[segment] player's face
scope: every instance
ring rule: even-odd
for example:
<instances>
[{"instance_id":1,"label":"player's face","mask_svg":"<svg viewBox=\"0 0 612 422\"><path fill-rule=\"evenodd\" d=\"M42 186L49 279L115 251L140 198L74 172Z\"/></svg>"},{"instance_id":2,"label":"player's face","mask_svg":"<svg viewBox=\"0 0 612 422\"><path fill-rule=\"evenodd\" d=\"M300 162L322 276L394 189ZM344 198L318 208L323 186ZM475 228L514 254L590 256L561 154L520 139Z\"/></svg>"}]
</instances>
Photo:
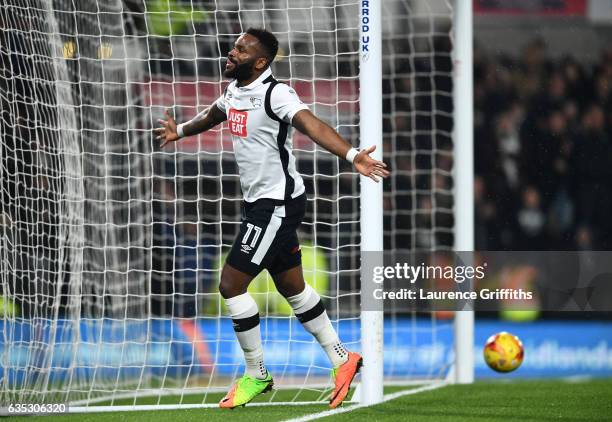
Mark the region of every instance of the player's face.
<instances>
[{"instance_id":1,"label":"player's face","mask_svg":"<svg viewBox=\"0 0 612 422\"><path fill-rule=\"evenodd\" d=\"M248 34L244 34L237 39L232 50L228 54L224 74L225 77L237 79L239 81L247 80L251 78L254 72L261 67L262 58L260 57L259 42L256 38Z\"/></svg>"}]
</instances>

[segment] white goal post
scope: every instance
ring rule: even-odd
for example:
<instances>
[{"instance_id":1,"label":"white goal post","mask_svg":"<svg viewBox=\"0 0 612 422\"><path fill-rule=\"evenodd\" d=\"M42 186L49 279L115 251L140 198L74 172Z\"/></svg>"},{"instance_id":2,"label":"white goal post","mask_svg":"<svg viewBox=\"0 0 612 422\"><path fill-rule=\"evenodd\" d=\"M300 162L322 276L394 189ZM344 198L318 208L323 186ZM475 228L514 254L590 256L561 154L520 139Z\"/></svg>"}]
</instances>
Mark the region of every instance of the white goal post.
<instances>
[{"instance_id":1,"label":"white goal post","mask_svg":"<svg viewBox=\"0 0 612 422\"><path fill-rule=\"evenodd\" d=\"M183 122L211 104L223 91L222 62L235 38L250 26L264 27L278 36L281 48L272 69L278 79L291 85L311 110L357 147L377 146L374 156L388 163L393 175L381 184L362 178L347 164L295 132L292 140L298 166L307 186L308 210L300 232L305 278L321 295L333 323L347 348L364 353L365 365L359 378L359 396L350 400L371 404L383 401L383 386L473 381L473 312L460 312L455 315L385 301L383 310L360 309L362 253L381 251L393 257L418 251L473 250L472 143L471 8L470 0L78 0L4 0L0 6L0 284L0 409L12 403L69 403L74 411L88 412L158 408L215 407L227 388L245 370L241 354L217 288L221 265L239 227L242 196L230 138L224 125L161 150L151 134L166 106ZM329 363L317 343L302 329L265 271L249 289L259 307L265 359L278 387L257 405L324 404L330 391Z\"/></svg>"},{"instance_id":2,"label":"white goal post","mask_svg":"<svg viewBox=\"0 0 612 422\"><path fill-rule=\"evenodd\" d=\"M465 252L474 250L474 195L473 191L474 179L473 133L474 129L473 118L473 14L471 1L456 0L454 15L454 52L453 56L454 70L454 84L453 97L455 106L454 111L455 179L455 222L461 222L455 225L455 250ZM474 382L474 311L465 310L457 312L455 316L455 382L462 384L468 384ZM461 103L461 107L456 106Z\"/></svg>"},{"instance_id":3,"label":"white goal post","mask_svg":"<svg viewBox=\"0 0 612 422\"><path fill-rule=\"evenodd\" d=\"M360 147L367 148L373 145L377 148L372 155L376 159L383 160L382 123L383 119L382 88L382 3L377 1L362 1L360 9ZM362 404L372 404L381 402L383 397L384 375L384 344L384 310L361 309L361 341L364 361L360 399ZM364 176L360 176L361 196L369 199L361 202L361 253L380 253L381 259L384 248L383 209L383 187L381 183L376 183ZM361 283L370 283L369 276L362 266Z\"/></svg>"}]
</instances>

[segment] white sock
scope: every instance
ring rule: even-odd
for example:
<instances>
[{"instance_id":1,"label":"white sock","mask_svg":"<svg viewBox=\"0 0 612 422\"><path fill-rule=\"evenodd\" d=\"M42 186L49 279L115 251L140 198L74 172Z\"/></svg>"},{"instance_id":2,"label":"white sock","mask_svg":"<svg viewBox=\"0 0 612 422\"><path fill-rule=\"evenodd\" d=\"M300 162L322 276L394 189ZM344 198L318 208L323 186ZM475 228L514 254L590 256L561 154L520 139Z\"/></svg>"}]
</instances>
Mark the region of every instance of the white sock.
<instances>
[{"instance_id":1,"label":"white sock","mask_svg":"<svg viewBox=\"0 0 612 422\"><path fill-rule=\"evenodd\" d=\"M297 295L286 298L300 321L305 329L314 336L328 356L333 366L337 367L348 361L348 351L341 342L328 317L320 297L310 285L306 284L304 291Z\"/></svg>"},{"instance_id":2,"label":"white sock","mask_svg":"<svg viewBox=\"0 0 612 422\"><path fill-rule=\"evenodd\" d=\"M267 376L267 371L264 364L260 330L259 315L257 305L253 298L247 293L224 300L233 322L233 326L239 343L244 353L246 365L246 369L245 373L256 378L263 379Z\"/></svg>"}]
</instances>

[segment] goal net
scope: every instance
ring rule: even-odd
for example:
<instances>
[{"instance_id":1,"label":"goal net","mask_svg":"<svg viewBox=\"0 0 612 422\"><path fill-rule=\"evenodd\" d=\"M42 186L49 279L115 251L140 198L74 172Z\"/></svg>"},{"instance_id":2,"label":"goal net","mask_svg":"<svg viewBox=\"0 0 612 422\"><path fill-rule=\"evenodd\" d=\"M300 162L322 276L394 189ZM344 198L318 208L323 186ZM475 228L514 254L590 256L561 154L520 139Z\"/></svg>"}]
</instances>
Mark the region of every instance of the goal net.
<instances>
[{"instance_id":1,"label":"goal net","mask_svg":"<svg viewBox=\"0 0 612 422\"><path fill-rule=\"evenodd\" d=\"M239 228L242 196L229 133L224 125L161 150L150 132L167 107L180 122L189 119L216 100L227 83L222 76L223 62L236 37L250 26L267 28L279 38L281 49L272 70L278 79L292 85L309 108L354 145L359 146L359 40L361 1L353 0L105 0L5 0L0 7L0 283L0 311L3 317L0 339L0 406L16 403L66 403L94 410L103 405L215 405L234 379L244 372L242 355L217 288L221 266ZM453 242L451 5L444 1L391 0L383 3L383 155L393 174L384 184L384 246L392 254L451 249ZM300 232L305 278L323 297L331 319L348 349L360 350L360 179L350 166L296 132L292 138L298 169L307 184L308 211ZM302 329L265 271L248 288L259 306L266 363L279 388L262 399L268 402L324 402L330 390L329 363L316 342ZM452 320L446 315L385 302L384 373L388 383L429 382L444 379L453 363Z\"/></svg>"}]
</instances>

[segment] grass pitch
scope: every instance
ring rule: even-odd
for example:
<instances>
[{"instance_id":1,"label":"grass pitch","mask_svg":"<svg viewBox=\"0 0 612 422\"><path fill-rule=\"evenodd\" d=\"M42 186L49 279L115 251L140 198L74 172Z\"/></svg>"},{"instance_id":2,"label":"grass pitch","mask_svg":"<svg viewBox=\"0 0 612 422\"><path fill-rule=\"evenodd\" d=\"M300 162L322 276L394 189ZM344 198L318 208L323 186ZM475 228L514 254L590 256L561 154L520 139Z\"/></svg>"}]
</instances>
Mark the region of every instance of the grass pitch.
<instances>
[{"instance_id":1,"label":"grass pitch","mask_svg":"<svg viewBox=\"0 0 612 422\"><path fill-rule=\"evenodd\" d=\"M333 416L334 421L362 420L379 421L451 421L455 422L470 421L519 421L523 422L570 421L612 421L612 380L582 382L542 381L490 382L478 382L472 385L454 385L397 399L375 406Z\"/></svg>"},{"instance_id":2,"label":"grass pitch","mask_svg":"<svg viewBox=\"0 0 612 422\"><path fill-rule=\"evenodd\" d=\"M379 405L330 416L324 420L345 421L353 420L384 421L504 421L538 422L557 421L612 421L612 380L592 380L580 382L548 381L478 382L471 385L451 385L438 389L398 398ZM215 421L280 421L329 410L325 405L247 407L233 410L209 409L196 409L161 411L145 411L60 415L45 417L47 421L52 420L62 422L161 421L183 422L196 420ZM24 421L24 417L9 417L1 421ZM386 388L386 393L399 390Z\"/></svg>"}]
</instances>

